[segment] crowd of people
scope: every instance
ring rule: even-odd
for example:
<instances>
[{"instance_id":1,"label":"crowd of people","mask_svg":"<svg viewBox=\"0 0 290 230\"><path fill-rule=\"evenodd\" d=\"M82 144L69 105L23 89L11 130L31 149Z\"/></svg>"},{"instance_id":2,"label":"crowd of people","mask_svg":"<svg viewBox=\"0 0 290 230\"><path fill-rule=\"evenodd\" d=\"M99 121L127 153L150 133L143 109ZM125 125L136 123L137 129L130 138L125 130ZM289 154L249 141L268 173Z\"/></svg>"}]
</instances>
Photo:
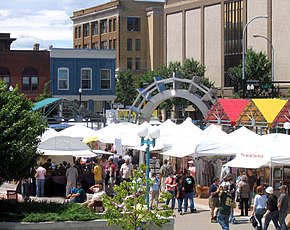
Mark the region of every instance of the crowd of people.
<instances>
[{"instance_id":1,"label":"crowd of people","mask_svg":"<svg viewBox=\"0 0 290 230\"><path fill-rule=\"evenodd\" d=\"M272 220L277 229L288 229L285 220L288 213L288 201L287 186L283 185L279 188L280 192L279 198L274 194L274 189L265 182L264 174L259 170L255 171L251 169L245 171L241 169L238 172L239 176L233 176L230 170L226 170L225 174L219 178L214 179L213 183L209 186L209 197L210 217L212 223L219 223L223 229L229 229L229 223L233 224L237 223L234 213L234 209L238 206L240 210L240 216L248 216L251 209L251 220L255 229L262 230L266 230ZM92 209L95 204L101 201L103 194L114 196L114 185L122 183L124 181L130 182L136 165L132 163L132 156L128 155L122 157L115 154L107 158L103 156L83 162L77 158L74 164L67 164L64 162L59 170L67 178L66 191L66 196L69 202L75 202L80 203ZM194 201L195 193L195 182L196 172L193 160L189 160L186 168L180 168L175 172L170 162L166 158L159 170L150 173L150 179L152 182L150 189L150 209L158 208L160 192L166 192L169 198L165 201L168 208L175 209L177 204L177 210L180 215L196 212ZM45 176L49 171L51 167L51 162L49 158L46 163L38 167L35 174L36 182L36 196L44 196L44 184ZM85 171L89 171L93 173L94 177L94 183L90 186L90 190L93 194L92 198L87 200L86 195L81 183L78 179L79 174ZM262 217L266 218L262 224ZM27 183L24 179L23 184ZM65 166L65 170L61 168Z\"/></svg>"},{"instance_id":2,"label":"crowd of people","mask_svg":"<svg viewBox=\"0 0 290 230\"><path fill-rule=\"evenodd\" d=\"M239 216L249 216L248 210L252 210L251 217L250 219L254 228L258 230L267 230L271 220L274 224L276 229L283 230L289 229L288 228L285 221L288 213L288 201L287 186L283 185L279 187L280 194L279 198L275 195L273 187L269 186L266 187L260 184L261 177L257 179L254 175L253 170L249 169L246 174L242 169L235 182L232 176L228 175L224 178L220 184L220 178L216 178L209 189L210 196L209 201L211 220L212 224L218 222L221 226L223 230L229 230L229 223L235 224L236 220L234 214L234 209L237 203L241 212ZM264 226L261 219L265 217Z\"/></svg>"}]
</instances>

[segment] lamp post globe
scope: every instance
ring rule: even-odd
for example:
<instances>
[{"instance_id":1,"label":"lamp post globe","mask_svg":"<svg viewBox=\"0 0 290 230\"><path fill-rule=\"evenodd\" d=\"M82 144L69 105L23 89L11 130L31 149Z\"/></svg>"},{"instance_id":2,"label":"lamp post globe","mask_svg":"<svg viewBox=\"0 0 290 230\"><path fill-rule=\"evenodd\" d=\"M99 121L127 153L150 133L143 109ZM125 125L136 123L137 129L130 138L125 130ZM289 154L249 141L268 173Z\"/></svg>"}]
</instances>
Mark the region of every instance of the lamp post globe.
<instances>
[{"instance_id":1,"label":"lamp post globe","mask_svg":"<svg viewBox=\"0 0 290 230\"><path fill-rule=\"evenodd\" d=\"M137 133L140 138L145 138L148 134L148 128L143 125L142 124L139 128L139 131L138 129Z\"/></svg>"},{"instance_id":2,"label":"lamp post globe","mask_svg":"<svg viewBox=\"0 0 290 230\"><path fill-rule=\"evenodd\" d=\"M160 135L160 131L158 127L156 126L152 126L152 127L149 131L149 137L153 139L157 139Z\"/></svg>"}]
</instances>

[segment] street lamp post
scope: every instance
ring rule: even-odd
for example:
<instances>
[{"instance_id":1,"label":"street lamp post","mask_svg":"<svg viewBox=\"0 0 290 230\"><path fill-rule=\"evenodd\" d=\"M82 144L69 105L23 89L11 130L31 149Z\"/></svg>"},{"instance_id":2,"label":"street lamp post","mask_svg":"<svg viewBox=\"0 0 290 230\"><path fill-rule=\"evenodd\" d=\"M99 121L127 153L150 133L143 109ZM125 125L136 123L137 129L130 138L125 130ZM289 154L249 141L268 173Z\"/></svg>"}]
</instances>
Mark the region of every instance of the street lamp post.
<instances>
[{"instance_id":1,"label":"street lamp post","mask_svg":"<svg viewBox=\"0 0 290 230\"><path fill-rule=\"evenodd\" d=\"M150 159L150 146L151 144L154 148L156 139L160 136L160 131L158 127L153 125L151 129L149 129L149 138L147 139L145 139L148 134L148 128L143 125L141 125L139 131L138 130L138 135L141 139L141 146L146 145L146 202L148 210L149 208L149 173L150 167L149 163Z\"/></svg>"},{"instance_id":2,"label":"street lamp post","mask_svg":"<svg viewBox=\"0 0 290 230\"><path fill-rule=\"evenodd\" d=\"M79 117L81 114L81 110L82 98L81 100L82 92L82 88L79 88L78 93L79 91Z\"/></svg>"},{"instance_id":3,"label":"street lamp post","mask_svg":"<svg viewBox=\"0 0 290 230\"><path fill-rule=\"evenodd\" d=\"M247 85L247 91L248 91L250 95L249 95L251 99L253 95L253 91L255 90L255 87L252 83L251 85Z\"/></svg>"},{"instance_id":4,"label":"street lamp post","mask_svg":"<svg viewBox=\"0 0 290 230\"><path fill-rule=\"evenodd\" d=\"M272 60L271 73L272 81L274 81L274 48L272 42L266 37L261 35L255 34L252 36L255 38L263 38L270 44L272 52Z\"/></svg>"},{"instance_id":5,"label":"street lamp post","mask_svg":"<svg viewBox=\"0 0 290 230\"><path fill-rule=\"evenodd\" d=\"M244 45L245 41L245 32L247 28L248 25L253 21L257 19L267 19L268 17L268 15L263 15L261 16L257 16L253 18L244 26L242 34L242 95L244 99L245 97L245 43Z\"/></svg>"}]
</instances>

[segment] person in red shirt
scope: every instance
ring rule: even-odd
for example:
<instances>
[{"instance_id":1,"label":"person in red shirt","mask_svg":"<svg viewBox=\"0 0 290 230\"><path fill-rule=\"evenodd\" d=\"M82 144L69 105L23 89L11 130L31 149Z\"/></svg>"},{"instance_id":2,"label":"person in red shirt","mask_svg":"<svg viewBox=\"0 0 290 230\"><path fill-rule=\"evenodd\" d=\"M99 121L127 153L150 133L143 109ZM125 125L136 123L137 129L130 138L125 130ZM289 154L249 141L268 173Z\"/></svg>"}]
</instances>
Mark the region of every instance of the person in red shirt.
<instances>
[{"instance_id":1,"label":"person in red shirt","mask_svg":"<svg viewBox=\"0 0 290 230\"><path fill-rule=\"evenodd\" d=\"M176 182L176 178L174 176L173 178L173 173L169 173L171 174L166 178L165 182L166 188L166 190L171 196L172 197L166 200L166 205L169 206L170 200L172 200L171 205L171 209L173 210L175 206L175 192L177 184Z\"/></svg>"}]
</instances>

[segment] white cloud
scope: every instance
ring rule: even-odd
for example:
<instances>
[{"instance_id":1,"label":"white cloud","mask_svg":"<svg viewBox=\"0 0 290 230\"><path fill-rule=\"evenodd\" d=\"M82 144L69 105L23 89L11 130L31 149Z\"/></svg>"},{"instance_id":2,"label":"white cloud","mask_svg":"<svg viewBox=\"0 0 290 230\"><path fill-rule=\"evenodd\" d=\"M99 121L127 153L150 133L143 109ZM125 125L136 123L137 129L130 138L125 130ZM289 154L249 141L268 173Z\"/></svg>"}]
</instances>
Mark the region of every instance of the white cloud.
<instances>
[{"instance_id":1,"label":"white cloud","mask_svg":"<svg viewBox=\"0 0 290 230\"><path fill-rule=\"evenodd\" d=\"M25 0L27 1L19 0L0 1L0 33L11 33L11 38L17 38L17 40L12 43L12 49L32 49L34 43L40 43L40 48L46 48L50 45L63 48L72 47L72 40L73 36L71 16L73 15L73 11L75 11L95 6L107 2L106 0L83 0L79 1L73 0Z\"/></svg>"}]
</instances>

